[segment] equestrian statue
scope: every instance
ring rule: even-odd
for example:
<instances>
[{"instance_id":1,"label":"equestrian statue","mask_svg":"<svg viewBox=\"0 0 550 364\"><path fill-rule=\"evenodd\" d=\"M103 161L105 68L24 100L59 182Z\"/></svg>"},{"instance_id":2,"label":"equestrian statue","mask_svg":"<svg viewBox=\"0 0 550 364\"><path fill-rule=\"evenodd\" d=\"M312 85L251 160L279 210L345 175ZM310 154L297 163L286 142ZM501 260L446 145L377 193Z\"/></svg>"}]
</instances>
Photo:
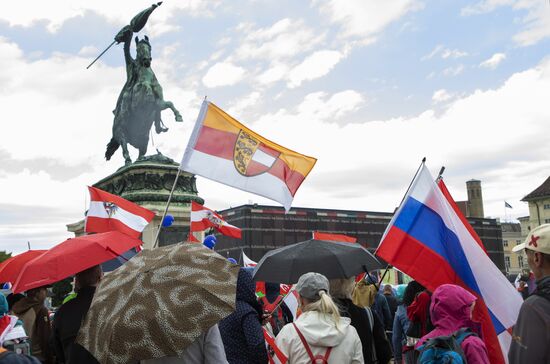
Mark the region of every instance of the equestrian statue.
<instances>
[{"instance_id":1,"label":"equestrian statue","mask_svg":"<svg viewBox=\"0 0 550 364\"><path fill-rule=\"evenodd\" d=\"M144 26L149 16L161 3L153 5L141 12L133 18L130 24L122 28L115 37L113 43L124 43L124 52L126 67L127 80L119 95L114 112L114 119L112 131L112 139L108 142L105 157L108 161L119 147L121 147L126 166L132 163L128 150L127 143L138 149L140 158L145 155L148 147L150 129L154 122L156 134L168 131L161 119L161 110L171 109L177 122L182 122L182 117L171 101L164 101L163 91L151 67L151 45L147 35L140 39L135 36L136 56L135 60L130 53L130 47L132 42L133 34L140 31Z\"/></svg>"}]
</instances>

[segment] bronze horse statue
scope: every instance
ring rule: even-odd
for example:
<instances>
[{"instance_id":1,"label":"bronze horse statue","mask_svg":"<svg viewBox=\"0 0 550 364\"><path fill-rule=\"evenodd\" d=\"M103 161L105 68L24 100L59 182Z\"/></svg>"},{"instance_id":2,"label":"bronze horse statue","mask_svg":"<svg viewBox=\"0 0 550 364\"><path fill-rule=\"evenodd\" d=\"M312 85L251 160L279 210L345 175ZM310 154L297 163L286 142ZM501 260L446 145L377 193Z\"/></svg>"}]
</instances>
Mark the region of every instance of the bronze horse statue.
<instances>
[{"instance_id":1,"label":"bronze horse statue","mask_svg":"<svg viewBox=\"0 0 550 364\"><path fill-rule=\"evenodd\" d=\"M140 158L146 154L149 140L149 132L154 122L156 133L162 133L168 130L161 121L161 111L170 108L174 114L176 121L181 122L182 118L179 112L170 101L165 101L163 97L163 91L151 67L151 46L147 36L140 40L137 36L135 37L136 49L136 59L133 59L130 53L130 48L133 32L131 26L125 26L117 35L114 40L120 43L124 41L124 53L126 65L127 80L118 98L114 115L112 138L108 144L104 157L109 160L117 149L121 146L126 165L132 163L127 147L128 143L138 149Z\"/></svg>"}]
</instances>

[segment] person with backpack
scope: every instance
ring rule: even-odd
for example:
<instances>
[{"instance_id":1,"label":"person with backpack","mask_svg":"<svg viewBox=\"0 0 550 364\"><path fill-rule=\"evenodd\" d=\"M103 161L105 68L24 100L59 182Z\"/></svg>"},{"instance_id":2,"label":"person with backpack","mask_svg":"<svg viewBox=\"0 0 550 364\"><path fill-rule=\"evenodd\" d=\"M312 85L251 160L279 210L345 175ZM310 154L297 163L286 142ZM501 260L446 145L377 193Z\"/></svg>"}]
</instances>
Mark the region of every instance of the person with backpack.
<instances>
[{"instance_id":1,"label":"person with backpack","mask_svg":"<svg viewBox=\"0 0 550 364\"><path fill-rule=\"evenodd\" d=\"M431 297L430 316L434 329L420 339L416 346L419 353L418 363L422 364L427 363L490 364L487 349L482 339L478 336L479 324L472 320L472 313L477 298L460 286L449 284L443 284L436 289Z\"/></svg>"},{"instance_id":2,"label":"person with backpack","mask_svg":"<svg viewBox=\"0 0 550 364\"><path fill-rule=\"evenodd\" d=\"M341 316L350 318L352 326L356 329L362 344L363 356L365 364L374 364L376 363L385 364L389 362L392 356L392 352L390 344L384 330L383 324L368 306L364 308L358 306L353 303L351 299L355 284L354 277L344 279L334 279L330 280L330 292L333 300L339 308Z\"/></svg>"},{"instance_id":3,"label":"person with backpack","mask_svg":"<svg viewBox=\"0 0 550 364\"><path fill-rule=\"evenodd\" d=\"M421 284L416 281L412 281L408 284L404 294L403 302L404 306L400 309L405 311L406 321L402 317L403 312L400 312L400 323L403 330L400 332L398 327L395 331L397 332L393 335L404 337L404 342L402 348L402 356L405 364L416 364L417 360L418 354L414 349L420 338L432 330L433 326L432 327L429 315L429 307L431 298L429 292Z\"/></svg>"},{"instance_id":4,"label":"person with backpack","mask_svg":"<svg viewBox=\"0 0 550 364\"><path fill-rule=\"evenodd\" d=\"M329 280L321 274L310 272L300 277L296 286L302 313L295 322L284 326L276 338L276 344L288 359L288 364L360 364L364 362L361 341L356 330L351 324L351 318L341 317L338 308L329 294Z\"/></svg>"},{"instance_id":5,"label":"person with backpack","mask_svg":"<svg viewBox=\"0 0 550 364\"><path fill-rule=\"evenodd\" d=\"M508 355L509 364L532 363L550 363L550 224L544 224L530 231L524 243L513 248L514 253L524 250L530 267L536 280L536 289L522 304L517 322L513 330L513 338Z\"/></svg>"}]
</instances>

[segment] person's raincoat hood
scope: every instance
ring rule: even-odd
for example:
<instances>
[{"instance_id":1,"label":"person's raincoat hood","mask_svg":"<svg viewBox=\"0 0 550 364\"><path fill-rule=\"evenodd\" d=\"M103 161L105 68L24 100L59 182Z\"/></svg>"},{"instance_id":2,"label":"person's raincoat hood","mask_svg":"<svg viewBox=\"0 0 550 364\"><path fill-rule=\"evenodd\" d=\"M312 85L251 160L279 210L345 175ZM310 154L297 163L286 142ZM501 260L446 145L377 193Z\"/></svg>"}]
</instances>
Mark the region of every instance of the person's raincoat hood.
<instances>
[{"instance_id":1,"label":"person's raincoat hood","mask_svg":"<svg viewBox=\"0 0 550 364\"><path fill-rule=\"evenodd\" d=\"M256 286L251 274L245 269L241 268L239 271L237 283L236 297L237 301L243 301L247 303L254 308L257 312L261 313L261 307L257 300L255 290Z\"/></svg>"},{"instance_id":2,"label":"person's raincoat hood","mask_svg":"<svg viewBox=\"0 0 550 364\"><path fill-rule=\"evenodd\" d=\"M430 312L433 325L438 329L444 330L450 333L467 326L473 330L476 326L471 319L471 306L477 299L475 296L459 286L450 284L445 284L438 287L434 292L431 298Z\"/></svg>"},{"instance_id":3,"label":"person's raincoat hood","mask_svg":"<svg viewBox=\"0 0 550 364\"><path fill-rule=\"evenodd\" d=\"M314 346L331 347L338 346L343 341L350 327L351 319L343 317L338 324L338 328L335 326L331 316L314 311L308 311L303 313L299 318L299 327L306 340L309 344Z\"/></svg>"}]
</instances>

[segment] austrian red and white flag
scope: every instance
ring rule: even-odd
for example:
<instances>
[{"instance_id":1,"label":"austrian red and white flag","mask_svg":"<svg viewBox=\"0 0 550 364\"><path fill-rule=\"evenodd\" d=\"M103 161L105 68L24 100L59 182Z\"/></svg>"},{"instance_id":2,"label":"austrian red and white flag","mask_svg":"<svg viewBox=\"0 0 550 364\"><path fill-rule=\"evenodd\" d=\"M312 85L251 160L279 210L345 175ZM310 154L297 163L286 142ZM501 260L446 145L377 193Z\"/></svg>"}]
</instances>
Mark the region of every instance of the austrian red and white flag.
<instances>
[{"instance_id":1,"label":"austrian red and white flag","mask_svg":"<svg viewBox=\"0 0 550 364\"><path fill-rule=\"evenodd\" d=\"M118 231L132 237L138 238L144 229L155 216L155 213L134 203L120 197L94 187L88 187L90 195L90 206L86 216L85 225L85 232L90 233L99 233L111 231Z\"/></svg>"},{"instance_id":2,"label":"austrian red and white flag","mask_svg":"<svg viewBox=\"0 0 550 364\"><path fill-rule=\"evenodd\" d=\"M228 223L218 214L212 210L205 207L193 201L192 203L191 216L191 232L202 231L208 228L212 227L222 234L228 236L239 239L242 237L241 229Z\"/></svg>"},{"instance_id":3,"label":"austrian red and white flag","mask_svg":"<svg viewBox=\"0 0 550 364\"><path fill-rule=\"evenodd\" d=\"M272 334L266 327L262 327L268 355L269 364L283 364L287 363L288 359L285 355L279 348L276 344L275 338Z\"/></svg>"},{"instance_id":4,"label":"austrian red and white flag","mask_svg":"<svg viewBox=\"0 0 550 364\"><path fill-rule=\"evenodd\" d=\"M255 267L257 264L258 263L252 260L242 251L243 265L243 267Z\"/></svg>"},{"instance_id":5,"label":"austrian red and white flag","mask_svg":"<svg viewBox=\"0 0 550 364\"><path fill-rule=\"evenodd\" d=\"M265 138L246 127L212 103L205 101L203 104L180 166L182 170L240 189L266 197L282 204L288 212L296 192L315 164L317 159L292 151Z\"/></svg>"}]
</instances>

